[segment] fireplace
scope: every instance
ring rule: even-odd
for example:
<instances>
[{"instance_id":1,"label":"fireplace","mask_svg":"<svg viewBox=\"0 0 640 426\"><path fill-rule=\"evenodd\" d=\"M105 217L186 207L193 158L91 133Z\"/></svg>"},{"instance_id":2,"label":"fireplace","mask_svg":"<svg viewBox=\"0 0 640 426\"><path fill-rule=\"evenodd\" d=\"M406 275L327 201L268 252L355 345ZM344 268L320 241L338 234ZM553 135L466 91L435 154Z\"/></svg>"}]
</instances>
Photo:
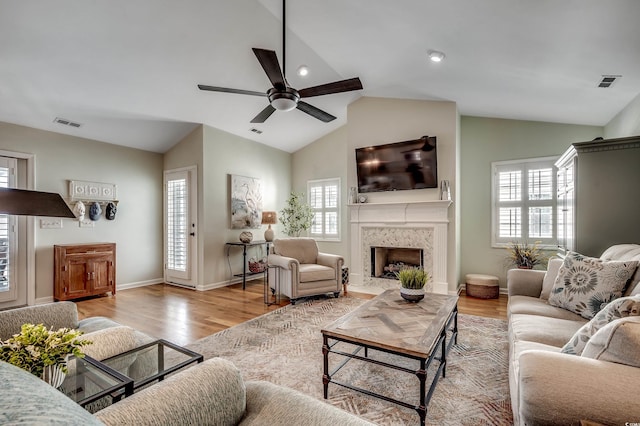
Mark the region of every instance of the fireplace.
<instances>
[{"instance_id":1,"label":"fireplace","mask_svg":"<svg viewBox=\"0 0 640 426\"><path fill-rule=\"evenodd\" d=\"M350 285L353 290L373 294L398 287L398 281L379 277L382 273L374 265L376 254L372 248L386 248L399 249L392 260L422 267L431 277L424 289L436 293L447 294L449 286L447 275L449 267L447 260L449 252L448 241L449 207L452 203L447 200L377 203L360 203L349 206L350 220L350 239L351 246ZM407 249L416 250L418 254L410 258L404 258ZM382 260L383 272L385 263L389 266L386 260Z\"/></svg>"},{"instance_id":2,"label":"fireplace","mask_svg":"<svg viewBox=\"0 0 640 426\"><path fill-rule=\"evenodd\" d=\"M376 278L391 279L397 279L395 273L402 269L407 268L423 267L423 250L418 248L390 247L381 247L371 246L371 276Z\"/></svg>"}]
</instances>

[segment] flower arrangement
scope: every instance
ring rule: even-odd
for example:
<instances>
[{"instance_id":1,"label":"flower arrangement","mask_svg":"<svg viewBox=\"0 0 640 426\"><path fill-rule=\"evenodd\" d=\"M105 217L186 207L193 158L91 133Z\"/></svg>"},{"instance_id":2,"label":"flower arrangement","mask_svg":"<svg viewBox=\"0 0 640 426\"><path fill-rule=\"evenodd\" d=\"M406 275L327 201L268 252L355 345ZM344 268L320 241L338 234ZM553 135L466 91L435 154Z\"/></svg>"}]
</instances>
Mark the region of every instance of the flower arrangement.
<instances>
[{"instance_id":1,"label":"flower arrangement","mask_svg":"<svg viewBox=\"0 0 640 426\"><path fill-rule=\"evenodd\" d=\"M61 328L56 331L48 329L42 324L24 324L21 328L21 332L4 341L0 341L0 360L7 362L23 369L41 378L46 367L51 366L58 366L65 374L67 370L67 356L71 354L80 358L84 357L81 347L92 343L91 341L77 339L83 332L66 328Z\"/></svg>"},{"instance_id":2,"label":"flower arrangement","mask_svg":"<svg viewBox=\"0 0 640 426\"><path fill-rule=\"evenodd\" d=\"M527 269L531 269L536 265L542 263L545 259L538 246L539 242L536 242L531 245L525 242L525 243L512 242L507 246L508 256L508 260L519 268Z\"/></svg>"},{"instance_id":3,"label":"flower arrangement","mask_svg":"<svg viewBox=\"0 0 640 426\"><path fill-rule=\"evenodd\" d=\"M421 268L414 268L408 267L394 273L400 282L402 287L406 289L422 289L425 285L429 278L429 274Z\"/></svg>"},{"instance_id":4,"label":"flower arrangement","mask_svg":"<svg viewBox=\"0 0 640 426\"><path fill-rule=\"evenodd\" d=\"M291 192L285 208L280 211L280 222L282 223L284 233L290 236L299 237L302 231L308 230L311 226L313 222L313 212L311 208L304 200L304 193L299 193Z\"/></svg>"}]
</instances>

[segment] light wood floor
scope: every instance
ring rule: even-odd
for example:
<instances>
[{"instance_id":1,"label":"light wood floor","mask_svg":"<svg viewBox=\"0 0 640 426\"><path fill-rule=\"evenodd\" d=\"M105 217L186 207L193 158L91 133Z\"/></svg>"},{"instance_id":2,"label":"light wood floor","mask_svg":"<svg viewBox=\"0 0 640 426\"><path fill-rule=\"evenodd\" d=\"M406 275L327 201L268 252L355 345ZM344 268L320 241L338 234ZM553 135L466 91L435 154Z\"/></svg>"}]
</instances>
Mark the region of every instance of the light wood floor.
<instances>
[{"instance_id":1,"label":"light wood floor","mask_svg":"<svg viewBox=\"0 0 640 426\"><path fill-rule=\"evenodd\" d=\"M262 281L257 280L247 283L247 288L243 291L240 284L202 292L164 284L159 284L116 292L116 296L107 296L76 301L80 319L95 316L106 316L121 324L130 326L155 337L168 340L180 345L185 345L196 340L289 304L288 299L284 297L280 305L264 305L263 286ZM500 295L499 299L486 300L467 297L462 293L458 305L460 313L497 318L506 319L507 295ZM375 296L369 294L348 292L346 296L367 299Z\"/></svg>"}]
</instances>

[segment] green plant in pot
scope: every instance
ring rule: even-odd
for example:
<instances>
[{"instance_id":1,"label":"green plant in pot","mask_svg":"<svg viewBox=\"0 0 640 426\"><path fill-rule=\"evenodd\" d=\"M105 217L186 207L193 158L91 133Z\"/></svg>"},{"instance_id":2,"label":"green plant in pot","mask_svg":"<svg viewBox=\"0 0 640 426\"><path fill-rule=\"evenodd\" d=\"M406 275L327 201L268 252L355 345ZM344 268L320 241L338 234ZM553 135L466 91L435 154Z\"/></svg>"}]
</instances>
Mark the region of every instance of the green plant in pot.
<instances>
[{"instance_id":1,"label":"green plant in pot","mask_svg":"<svg viewBox=\"0 0 640 426\"><path fill-rule=\"evenodd\" d=\"M313 223L313 211L304 198L304 193L299 193L291 192L285 208L280 211L280 221L283 227L284 234L294 237L299 237L302 232L310 229Z\"/></svg>"},{"instance_id":2,"label":"green plant in pot","mask_svg":"<svg viewBox=\"0 0 640 426\"><path fill-rule=\"evenodd\" d=\"M21 328L21 332L4 341L0 341L0 360L7 362L23 369L57 387L61 385L67 371L67 361L70 354L80 358L84 357L81 347L92 343L91 341L78 339L84 333L80 331L67 328L62 328L56 331L47 328L42 324L24 324Z\"/></svg>"},{"instance_id":3,"label":"green plant in pot","mask_svg":"<svg viewBox=\"0 0 640 426\"><path fill-rule=\"evenodd\" d=\"M400 295L406 300L413 302L417 302L423 299L425 294L424 287L429 278L429 274L422 268L404 268L395 273L401 284Z\"/></svg>"},{"instance_id":4,"label":"green plant in pot","mask_svg":"<svg viewBox=\"0 0 640 426\"><path fill-rule=\"evenodd\" d=\"M533 269L533 267L546 261L545 257L538 246L539 242L536 242L530 245L526 243L511 242L507 247L508 254L507 259L510 263L521 269Z\"/></svg>"}]
</instances>

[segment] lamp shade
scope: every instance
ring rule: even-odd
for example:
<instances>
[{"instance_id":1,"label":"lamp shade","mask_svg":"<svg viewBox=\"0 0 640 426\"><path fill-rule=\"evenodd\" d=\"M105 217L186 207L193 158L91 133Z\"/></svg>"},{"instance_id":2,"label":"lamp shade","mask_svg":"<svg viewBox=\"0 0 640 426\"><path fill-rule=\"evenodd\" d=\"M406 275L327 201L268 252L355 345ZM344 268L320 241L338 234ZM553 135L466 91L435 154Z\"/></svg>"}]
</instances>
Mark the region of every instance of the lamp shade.
<instances>
[{"instance_id":1,"label":"lamp shade","mask_svg":"<svg viewBox=\"0 0 640 426\"><path fill-rule=\"evenodd\" d=\"M27 215L38 216L75 218L75 216L66 203L59 194L46 192L7 188L0 188L0 214L17 215Z\"/></svg>"},{"instance_id":2,"label":"lamp shade","mask_svg":"<svg viewBox=\"0 0 640 426\"><path fill-rule=\"evenodd\" d=\"M276 212L270 211L266 211L262 212L262 219L261 223L263 224L267 224L269 225L278 223L277 222L277 216Z\"/></svg>"}]
</instances>

